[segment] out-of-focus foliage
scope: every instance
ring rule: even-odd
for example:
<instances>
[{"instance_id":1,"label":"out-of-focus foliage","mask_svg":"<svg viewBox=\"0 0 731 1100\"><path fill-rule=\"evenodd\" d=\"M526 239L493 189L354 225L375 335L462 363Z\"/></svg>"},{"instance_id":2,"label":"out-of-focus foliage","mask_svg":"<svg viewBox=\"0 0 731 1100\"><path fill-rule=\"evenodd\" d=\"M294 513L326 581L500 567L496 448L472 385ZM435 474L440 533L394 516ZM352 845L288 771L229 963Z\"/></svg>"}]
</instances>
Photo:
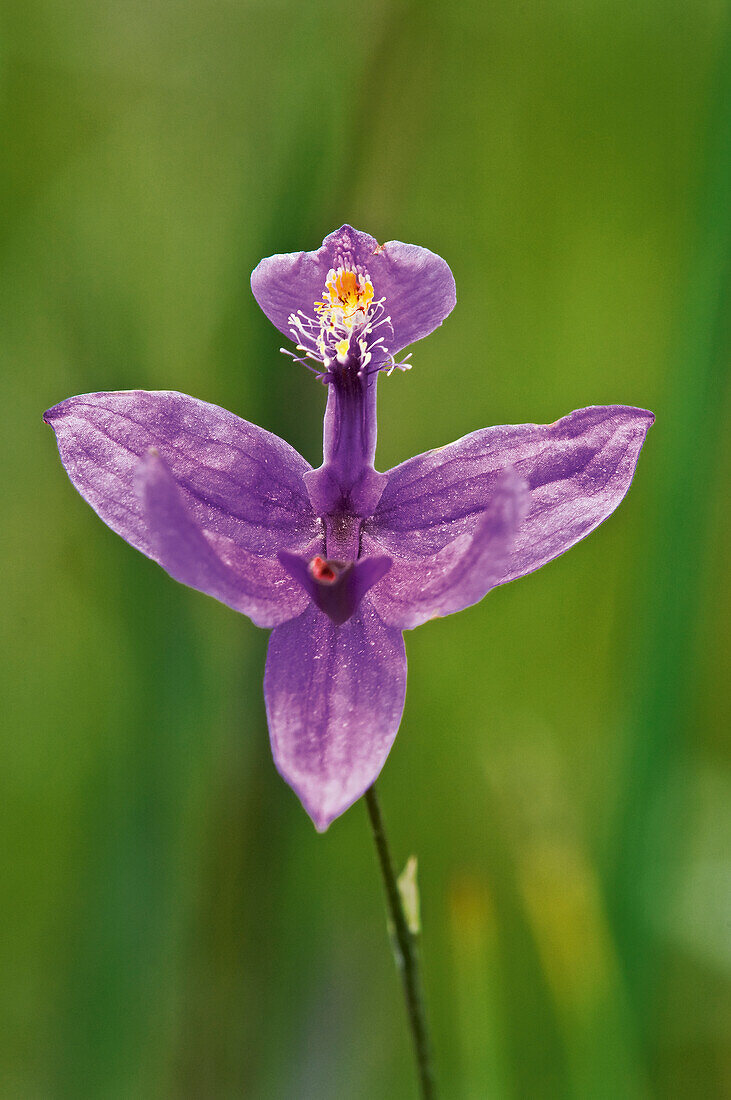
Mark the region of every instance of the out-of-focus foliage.
<instances>
[{"instance_id":1,"label":"out-of-focus foliage","mask_svg":"<svg viewBox=\"0 0 731 1100\"><path fill-rule=\"evenodd\" d=\"M459 305L446 324L414 350L414 371L381 382L380 468L491 422L550 421L578 406L612 401L650 407L658 414L628 498L607 524L563 559L491 595L481 606L407 636L411 678L404 722L379 786L399 862L418 852L426 985L446 1098L720 1096L729 1082L728 802L729 645L728 512L721 471L728 460L729 143L728 7L719 0L534 0L528 3L342 3L8 0L0 49L0 186L3 565L2 913L2 1096L390 1098L412 1095L411 1058L364 811L357 806L321 838L273 769L260 691L266 636L241 617L172 581L105 528L67 483L41 411L71 393L124 388L179 389L228 407L286 437L316 463L324 390L277 352L281 341L250 298L247 275L263 254L312 247L341 222L433 248L454 267Z\"/></svg>"}]
</instances>

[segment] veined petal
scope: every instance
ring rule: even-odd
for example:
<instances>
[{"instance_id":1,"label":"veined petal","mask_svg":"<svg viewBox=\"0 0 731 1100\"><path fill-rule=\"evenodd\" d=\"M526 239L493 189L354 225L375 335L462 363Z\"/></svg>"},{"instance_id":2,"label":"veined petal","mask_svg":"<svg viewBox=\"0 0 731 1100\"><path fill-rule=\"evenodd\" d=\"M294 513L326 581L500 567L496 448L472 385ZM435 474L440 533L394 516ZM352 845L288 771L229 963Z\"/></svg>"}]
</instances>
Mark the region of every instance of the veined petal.
<instances>
[{"instance_id":1,"label":"veined petal","mask_svg":"<svg viewBox=\"0 0 731 1100\"><path fill-rule=\"evenodd\" d=\"M383 579L372 588L371 601L384 622L402 629L411 629L431 619L457 612L481 600L491 588L500 583L511 557L515 538L528 506L527 484L509 470L498 478L488 505L471 532L464 532L435 553L418 559L396 559ZM373 537L363 536L363 548L371 554L380 547Z\"/></svg>"},{"instance_id":2,"label":"veined petal","mask_svg":"<svg viewBox=\"0 0 731 1100\"><path fill-rule=\"evenodd\" d=\"M138 462L152 448L159 452L180 489L192 519L206 532L228 538L238 546L253 553L273 557L278 549L304 550L320 533L302 478L312 468L287 442L219 407L176 392L126 391L83 395L67 399L44 414L45 421L54 427L62 460L73 485L113 530L147 555L153 556L140 501L133 485Z\"/></svg>"},{"instance_id":3,"label":"veined petal","mask_svg":"<svg viewBox=\"0 0 731 1100\"><path fill-rule=\"evenodd\" d=\"M252 291L260 307L278 329L291 338L289 316L301 310L311 316L314 304L321 299L329 271L336 266L338 257L345 255L368 272L376 299L385 298L385 312L390 318L394 333L388 332L386 343L388 352L393 355L407 345L425 336L442 323L454 307L456 300L455 282L448 264L440 257L426 248L393 240L381 245L370 235L345 225L325 238L320 250L274 255L261 261L251 276Z\"/></svg>"},{"instance_id":4,"label":"veined petal","mask_svg":"<svg viewBox=\"0 0 731 1100\"><path fill-rule=\"evenodd\" d=\"M373 537L381 549L395 557L418 559L434 554L462 534L472 534L480 523L500 472L509 466L529 484L529 509L517 533L513 550L497 583L503 583L533 571L570 548L611 514L628 490L645 436L655 417L646 410L623 406L599 406L578 410L550 425L501 426L480 430L449 445L412 458L389 472L389 479L373 517L364 525L364 534Z\"/></svg>"},{"instance_id":5,"label":"veined petal","mask_svg":"<svg viewBox=\"0 0 731 1100\"><path fill-rule=\"evenodd\" d=\"M159 455L153 451L139 462L135 478L135 488L140 500L152 557L177 581L204 592L232 608L249 616L256 625L263 627L275 626L300 614L309 602L308 596L288 575L277 561L256 556L236 545L224 536L206 536L191 516L180 491Z\"/></svg>"},{"instance_id":6,"label":"veined petal","mask_svg":"<svg viewBox=\"0 0 731 1100\"><path fill-rule=\"evenodd\" d=\"M383 623L366 597L353 617L339 627L311 605L300 617L274 629L270 639L264 683L267 713L274 761L281 775L295 791L319 831L324 831L332 821L356 801L377 778L394 740L404 706L406 682L406 658L402 632Z\"/></svg>"}]
</instances>

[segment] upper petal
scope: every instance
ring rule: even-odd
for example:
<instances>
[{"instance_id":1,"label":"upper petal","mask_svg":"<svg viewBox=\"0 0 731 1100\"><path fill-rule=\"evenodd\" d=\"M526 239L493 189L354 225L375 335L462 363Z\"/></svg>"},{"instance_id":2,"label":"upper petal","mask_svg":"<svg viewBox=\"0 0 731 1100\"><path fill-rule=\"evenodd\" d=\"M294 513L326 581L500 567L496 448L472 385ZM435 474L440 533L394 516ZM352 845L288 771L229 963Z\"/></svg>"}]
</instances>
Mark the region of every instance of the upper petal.
<instances>
[{"instance_id":1,"label":"upper petal","mask_svg":"<svg viewBox=\"0 0 731 1100\"><path fill-rule=\"evenodd\" d=\"M426 248L393 240L381 246L369 235L345 225L326 238L317 251L273 255L261 261L251 276L252 291L260 307L277 328L287 336L291 336L288 317L300 310L311 317L315 303L321 299L327 276L338 255L349 254L354 265L362 265L369 273L376 299L386 298L385 307L393 327L393 335L387 334L386 343L389 353L394 354L407 345L425 336L440 324L453 309L456 301L455 282L448 264L440 257Z\"/></svg>"},{"instance_id":2,"label":"upper petal","mask_svg":"<svg viewBox=\"0 0 731 1100\"><path fill-rule=\"evenodd\" d=\"M139 463L135 478L135 487L142 505L145 527L153 557L174 579L210 595L236 610L247 615L259 626L272 627L300 614L309 601L307 594L293 581L277 561L252 554L221 535L206 536L192 518L180 491L159 455L152 451Z\"/></svg>"},{"instance_id":3,"label":"upper petal","mask_svg":"<svg viewBox=\"0 0 731 1100\"><path fill-rule=\"evenodd\" d=\"M599 406L578 410L551 425L500 426L477 431L445 447L426 452L393 469L375 513L363 528L387 553L404 558L419 558L435 553L462 534L474 531L487 507L497 476L509 465L529 486L529 509L516 535L515 545L498 583L503 583L537 569L572 546L611 514L628 490L645 436L655 417L646 410L623 406Z\"/></svg>"},{"instance_id":4,"label":"upper petal","mask_svg":"<svg viewBox=\"0 0 731 1100\"><path fill-rule=\"evenodd\" d=\"M140 501L133 484L139 460L152 448L159 452L180 489L192 519L207 532L225 537L250 552L273 557L280 548L304 549L318 536L318 527L302 478L312 468L294 449L278 437L214 405L174 392L127 391L82 395L68 399L48 411L43 418L55 429L61 457L72 483L109 526L142 552L154 557Z\"/></svg>"},{"instance_id":5,"label":"upper petal","mask_svg":"<svg viewBox=\"0 0 731 1100\"><path fill-rule=\"evenodd\" d=\"M264 684L268 720L274 761L283 778L296 792L319 831L323 831L376 780L396 735L404 705L406 681L406 657L401 631L384 625L366 597L355 615L340 627L311 605L300 617L274 629L270 639Z\"/></svg>"},{"instance_id":6,"label":"upper petal","mask_svg":"<svg viewBox=\"0 0 731 1100\"><path fill-rule=\"evenodd\" d=\"M491 588L500 583L510 560L516 535L528 506L527 484L508 470L497 481L487 507L471 532L464 532L435 553L420 558L396 559L383 579L372 588L371 599L378 614L390 625L411 629L430 619L459 611L481 600ZM372 536L364 535L363 548L372 554L380 547Z\"/></svg>"}]
</instances>

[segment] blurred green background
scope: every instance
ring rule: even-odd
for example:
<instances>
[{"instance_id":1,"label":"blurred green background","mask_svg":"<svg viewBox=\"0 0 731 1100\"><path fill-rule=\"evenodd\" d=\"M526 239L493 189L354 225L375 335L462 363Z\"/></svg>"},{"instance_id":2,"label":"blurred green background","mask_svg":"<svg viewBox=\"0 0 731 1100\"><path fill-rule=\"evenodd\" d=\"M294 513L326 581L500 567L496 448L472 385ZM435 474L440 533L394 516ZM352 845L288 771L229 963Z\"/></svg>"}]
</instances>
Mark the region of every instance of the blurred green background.
<instances>
[{"instance_id":1,"label":"blurred green background","mask_svg":"<svg viewBox=\"0 0 731 1100\"><path fill-rule=\"evenodd\" d=\"M317 464L324 390L277 352L282 340L254 305L247 276L264 254L313 247L345 220L378 236L422 243L447 258L456 276L459 305L443 327L414 349L414 370L380 384L380 468L487 424L553 420L578 406L617 402L651 407L657 415L628 498L607 524L563 558L464 613L407 635L410 675L405 719L379 786L397 860L419 854L426 986L444 1097L716 1097L731 1092L729 730L729 518L721 472L729 459L728 407L731 83L728 4L714 0L554 0L340 4L241 0L8 0L2 15L0 192L3 553L1 1063L2 1098L400 1098L414 1095L411 1056L364 806L357 805L320 837L271 763L260 687L267 635L221 605L176 584L104 527L68 483L41 411L72 393L121 388L178 389L224 406L284 436Z\"/></svg>"}]
</instances>

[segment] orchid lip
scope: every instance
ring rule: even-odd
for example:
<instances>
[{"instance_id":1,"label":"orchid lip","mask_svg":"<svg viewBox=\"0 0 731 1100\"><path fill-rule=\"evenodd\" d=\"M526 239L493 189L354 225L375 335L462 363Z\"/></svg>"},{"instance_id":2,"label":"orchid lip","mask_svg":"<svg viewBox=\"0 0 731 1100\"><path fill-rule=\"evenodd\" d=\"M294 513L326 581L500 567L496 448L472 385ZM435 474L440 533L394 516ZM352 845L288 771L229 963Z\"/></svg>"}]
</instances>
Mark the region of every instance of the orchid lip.
<instances>
[{"instance_id":1,"label":"orchid lip","mask_svg":"<svg viewBox=\"0 0 731 1100\"><path fill-rule=\"evenodd\" d=\"M288 327L301 357L281 347L282 352L315 372L323 383L331 382L339 369L349 369L361 379L383 370L389 376L395 368L410 370L410 354L397 362L387 347L394 332L392 319L386 310L386 297L376 298L373 284L365 265L355 263L350 252L336 254L327 276L321 300L314 301L311 315L300 309L289 314Z\"/></svg>"}]
</instances>

